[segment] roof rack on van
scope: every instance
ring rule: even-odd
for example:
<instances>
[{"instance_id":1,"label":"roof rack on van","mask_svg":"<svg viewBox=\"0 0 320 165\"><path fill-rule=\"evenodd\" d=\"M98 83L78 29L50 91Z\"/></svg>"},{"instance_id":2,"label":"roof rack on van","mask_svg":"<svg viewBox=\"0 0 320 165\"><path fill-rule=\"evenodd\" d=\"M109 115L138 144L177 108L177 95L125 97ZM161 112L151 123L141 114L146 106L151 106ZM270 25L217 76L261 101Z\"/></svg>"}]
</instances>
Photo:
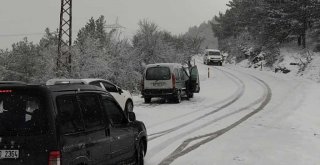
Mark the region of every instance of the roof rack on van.
<instances>
[{"instance_id":1,"label":"roof rack on van","mask_svg":"<svg viewBox=\"0 0 320 165\"><path fill-rule=\"evenodd\" d=\"M46 84L47 85L61 85L76 84L85 84L85 82L83 80L79 79L51 79L47 81Z\"/></svg>"},{"instance_id":2,"label":"roof rack on van","mask_svg":"<svg viewBox=\"0 0 320 165\"><path fill-rule=\"evenodd\" d=\"M0 85L5 84L15 84L26 85L27 83L26 82L18 81L0 81Z\"/></svg>"}]
</instances>

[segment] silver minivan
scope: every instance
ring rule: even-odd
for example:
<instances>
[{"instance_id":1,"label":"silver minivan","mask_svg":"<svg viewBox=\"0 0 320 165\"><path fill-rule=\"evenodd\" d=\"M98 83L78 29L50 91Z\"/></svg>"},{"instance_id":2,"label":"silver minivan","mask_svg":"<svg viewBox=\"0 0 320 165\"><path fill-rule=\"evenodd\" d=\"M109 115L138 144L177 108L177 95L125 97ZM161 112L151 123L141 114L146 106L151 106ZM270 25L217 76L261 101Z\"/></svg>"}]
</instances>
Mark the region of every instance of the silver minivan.
<instances>
[{"instance_id":1,"label":"silver minivan","mask_svg":"<svg viewBox=\"0 0 320 165\"><path fill-rule=\"evenodd\" d=\"M204 52L203 59L203 63L207 65L212 64L216 64L220 66L222 66L222 65L224 58L219 50L211 49L206 49Z\"/></svg>"},{"instance_id":2,"label":"silver minivan","mask_svg":"<svg viewBox=\"0 0 320 165\"><path fill-rule=\"evenodd\" d=\"M184 67L183 65L176 63L157 63L155 64L151 64L147 65L143 75L142 90L142 94L146 103L150 103L152 98L157 97L164 98L164 99L173 101L177 103L181 103L181 98L184 97L188 99L193 97L193 93L199 93L200 89L199 75L198 74L197 66L188 67Z\"/></svg>"}]
</instances>

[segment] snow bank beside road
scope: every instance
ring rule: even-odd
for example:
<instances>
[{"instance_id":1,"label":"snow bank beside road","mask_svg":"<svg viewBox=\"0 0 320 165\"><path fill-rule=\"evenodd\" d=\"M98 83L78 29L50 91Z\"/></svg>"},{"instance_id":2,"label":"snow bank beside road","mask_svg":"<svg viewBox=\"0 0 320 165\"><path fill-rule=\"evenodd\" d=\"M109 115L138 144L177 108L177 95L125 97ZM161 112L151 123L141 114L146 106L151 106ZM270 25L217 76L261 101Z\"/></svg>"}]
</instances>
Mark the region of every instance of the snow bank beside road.
<instances>
[{"instance_id":1,"label":"snow bank beside road","mask_svg":"<svg viewBox=\"0 0 320 165\"><path fill-rule=\"evenodd\" d=\"M315 56L314 56L312 61L311 62L307 67L306 69L302 74L303 77L313 80L320 83L320 54L319 54Z\"/></svg>"},{"instance_id":2,"label":"snow bank beside road","mask_svg":"<svg viewBox=\"0 0 320 165\"><path fill-rule=\"evenodd\" d=\"M281 49L280 50L280 55L278 61L274 62L273 68L267 68L265 67L261 70L274 72L276 67L277 68L285 68L290 70L291 71L285 75L298 76L313 80L313 81L320 82L320 53L315 53L311 52L307 53L295 48L283 48ZM253 66L250 62L246 59L235 65L246 68L249 68ZM308 58L312 58L311 62L309 64L306 59L308 55ZM303 68L303 66L305 63L307 67ZM260 70L260 67L255 69L256 70ZM292 64L296 64L297 65L292 65Z\"/></svg>"}]
</instances>

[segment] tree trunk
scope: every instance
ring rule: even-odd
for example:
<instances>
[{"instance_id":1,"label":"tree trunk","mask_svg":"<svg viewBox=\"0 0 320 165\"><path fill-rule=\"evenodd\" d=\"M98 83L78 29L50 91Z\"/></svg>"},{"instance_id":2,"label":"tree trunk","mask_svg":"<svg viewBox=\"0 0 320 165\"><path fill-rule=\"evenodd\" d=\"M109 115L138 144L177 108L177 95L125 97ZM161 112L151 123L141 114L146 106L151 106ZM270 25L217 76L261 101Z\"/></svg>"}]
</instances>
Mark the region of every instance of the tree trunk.
<instances>
[{"instance_id":1,"label":"tree trunk","mask_svg":"<svg viewBox=\"0 0 320 165\"><path fill-rule=\"evenodd\" d=\"M306 47L306 31L304 31L304 33L302 35L302 46L304 50Z\"/></svg>"}]
</instances>

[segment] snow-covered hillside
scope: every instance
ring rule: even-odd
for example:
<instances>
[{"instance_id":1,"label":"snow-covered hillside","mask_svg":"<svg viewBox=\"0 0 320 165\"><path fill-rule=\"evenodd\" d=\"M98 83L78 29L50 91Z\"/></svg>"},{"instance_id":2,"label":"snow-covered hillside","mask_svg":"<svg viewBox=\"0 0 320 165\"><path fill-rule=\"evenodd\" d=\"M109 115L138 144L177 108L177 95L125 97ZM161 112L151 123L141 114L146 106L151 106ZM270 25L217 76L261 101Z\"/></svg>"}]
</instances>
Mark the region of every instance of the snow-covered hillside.
<instances>
[{"instance_id":1,"label":"snow-covered hillside","mask_svg":"<svg viewBox=\"0 0 320 165\"><path fill-rule=\"evenodd\" d=\"M290 70L290 72L285 74L295 76L300 76L304 78L310 79L316 82L320 82L320 53L311 52L311 51L307 52L296 48L290 47L286 47L288 48L284 48L280 49L280 55L277 60L274 64L272 68L263 67L262 70L265 70L273 72L275 71L275 68L285 68L289 70ZM238 66L246 68L250 68L248 67L254 68L252 64L247 60L244 60L239 63L235 64ZM261 68L259 67L255 69L261 70Z\"/></svg>"}]
</instances>

